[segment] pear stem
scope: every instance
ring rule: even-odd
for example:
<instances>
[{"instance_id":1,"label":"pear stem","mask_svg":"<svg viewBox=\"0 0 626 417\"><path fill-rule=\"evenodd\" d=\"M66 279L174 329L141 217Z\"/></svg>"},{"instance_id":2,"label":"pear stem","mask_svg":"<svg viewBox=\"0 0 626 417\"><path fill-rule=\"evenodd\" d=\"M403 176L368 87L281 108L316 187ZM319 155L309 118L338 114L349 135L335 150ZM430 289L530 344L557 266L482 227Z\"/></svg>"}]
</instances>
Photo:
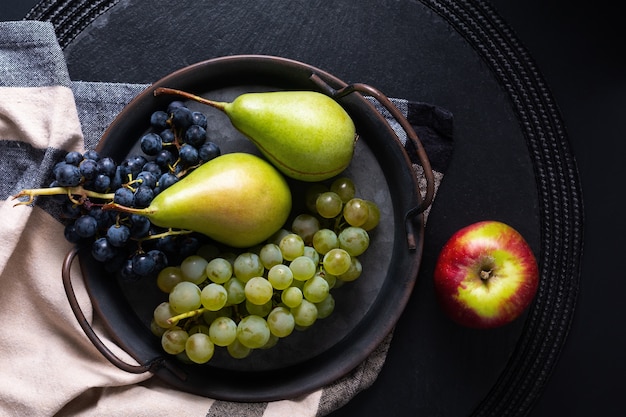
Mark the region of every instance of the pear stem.
<instances>
[{"instance_id":1,"label":"pear stem","mask_svg":"<svg viewBox=\"0 0 626 417\"><path fill-rule=\"evenodd\" d=\"M178 96L204 104L205 104L223 111L225 107L228 103L209 100L200 96L195 95L181 90L164 87L157 87L154 91L154 95L156 96L164 94L174 95Z\"/></svg>"},{"instance_id":2,"label":"pear stem","mask_svg":"<svg viewBox=\"0 0 626 417\"><path fill-rule=\"evenodd\" d=\"M117 203L107 203L102 206L102 210L114 210L130 214L136 214L144 216L148 216L154 212L154 211L148 208L136 208L124 206Z\"/></svg>"}]
</instances>

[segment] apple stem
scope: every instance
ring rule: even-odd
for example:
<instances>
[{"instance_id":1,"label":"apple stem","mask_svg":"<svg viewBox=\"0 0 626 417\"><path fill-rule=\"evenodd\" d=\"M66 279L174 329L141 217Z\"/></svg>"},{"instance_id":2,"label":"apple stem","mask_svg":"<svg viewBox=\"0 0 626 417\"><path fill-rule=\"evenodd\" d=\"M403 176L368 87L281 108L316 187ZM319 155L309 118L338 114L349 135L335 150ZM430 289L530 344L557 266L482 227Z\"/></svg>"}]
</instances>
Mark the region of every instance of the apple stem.
<instances>
[{"instance_id":1,"label":"apple stem","mask_svg":"<svg viewBox=\"0 0 626 417\"><path fill-rule=\"evenodd\" d=\"M479 274L481 279L484 281L488 280L491 276L493 271L491 269L489 270L483 270L485 269L481 270Z\"/></svg>"}]
</instances>

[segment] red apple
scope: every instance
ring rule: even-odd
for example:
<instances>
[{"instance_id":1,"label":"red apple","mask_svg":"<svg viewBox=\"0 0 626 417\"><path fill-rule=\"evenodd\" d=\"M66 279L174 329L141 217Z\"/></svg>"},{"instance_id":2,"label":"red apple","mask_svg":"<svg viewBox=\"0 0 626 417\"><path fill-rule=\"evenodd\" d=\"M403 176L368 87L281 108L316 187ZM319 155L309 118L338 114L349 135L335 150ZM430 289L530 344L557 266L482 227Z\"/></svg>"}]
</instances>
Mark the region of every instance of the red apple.
<instances>
[{"instance_id":1,"label":"red apple","mask_svg":"<svg viewBox=\"0 0 626 417\"><path fill-rule=\"evenodd\" d=\"M520 233L505 223L489 220L472 224L454 233L442 249L435 268L434 277L435 290L440 304L447 315L461 325L474 328L495 328L513 321L529 306L537 291L539 276L537 261L529 245Z\"/></svg>"}]
</instances>

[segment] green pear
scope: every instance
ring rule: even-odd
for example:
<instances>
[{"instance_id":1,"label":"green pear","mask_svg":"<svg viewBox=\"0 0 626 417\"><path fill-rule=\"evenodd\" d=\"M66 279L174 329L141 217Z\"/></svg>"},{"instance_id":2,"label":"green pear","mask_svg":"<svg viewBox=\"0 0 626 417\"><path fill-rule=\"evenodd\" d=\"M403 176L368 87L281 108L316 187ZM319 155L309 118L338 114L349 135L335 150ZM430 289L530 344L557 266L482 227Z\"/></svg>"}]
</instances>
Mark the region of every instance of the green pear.
<instances>
[{"instance_id":1,"label":"green pear","mask_svg":"<svg viewBox=\"0 0 626 417\"><path fill-rule=\"evenodd\" d=\"M229 103L213 101L178 90L166 88L158 88L154 94L176 94L214 107L224 112L229 118L233 126L250 139L275 166L287 176L304 181L321 181L337 175L347 168L353 156L356 137L355 125L347 112L333 99L323 94L311 91L282 91L251 93L242 94Z\"/></svg>"},{"instance_id":2,"label":"green pear","mask_svg":"<svg viewBox=\"0 0 626 417\"><path fill-rule=\"evenodd\" d=\"M186 229L201 233L219 242L233 247L242 248L253 246L264 241L283 226L291 210L292 199L289 187L284 177L269 163L257 156L245 153L232 153L222 155L200 166L179 181L158 194L146 209L127 208L113 203L109 208L131 213L141 214L149 218L152 223L160 227Z\"/></svg>"}]
</instances>

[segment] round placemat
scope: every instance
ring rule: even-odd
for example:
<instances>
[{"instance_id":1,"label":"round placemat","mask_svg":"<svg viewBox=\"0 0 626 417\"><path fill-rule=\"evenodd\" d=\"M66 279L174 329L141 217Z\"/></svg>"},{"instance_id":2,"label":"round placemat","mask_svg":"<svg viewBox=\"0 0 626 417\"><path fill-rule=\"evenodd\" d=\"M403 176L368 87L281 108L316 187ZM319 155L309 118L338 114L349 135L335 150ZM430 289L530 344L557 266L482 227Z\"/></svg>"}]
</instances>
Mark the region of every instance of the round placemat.
<instances>
[{"instance_id":1,"label":"round placemat","mask_svg":"<svg viewBox=\"0 0 626 417\"><path fill-rule=\"evenodd\" d=\"M422 4L442 19L470 45L496 79L514 111L530 157L536 186L539 222L538 242L541 267L541 281L535 301L528 313L512 352L493 387L477 404L473 416L527 415L541 392L556 363L567 336L573 316L579 288L579 272L582 249L583 212L582 195L576 166L559 112L546 84L527 51L491 6L479 0L419 0ZM43 1L27 15L28 19L51 21L55 27L61 47L65 49L101 15L121 1L79 1ZM388 79L380 77L381 85Z\"/></svg>"}]
</instances>

